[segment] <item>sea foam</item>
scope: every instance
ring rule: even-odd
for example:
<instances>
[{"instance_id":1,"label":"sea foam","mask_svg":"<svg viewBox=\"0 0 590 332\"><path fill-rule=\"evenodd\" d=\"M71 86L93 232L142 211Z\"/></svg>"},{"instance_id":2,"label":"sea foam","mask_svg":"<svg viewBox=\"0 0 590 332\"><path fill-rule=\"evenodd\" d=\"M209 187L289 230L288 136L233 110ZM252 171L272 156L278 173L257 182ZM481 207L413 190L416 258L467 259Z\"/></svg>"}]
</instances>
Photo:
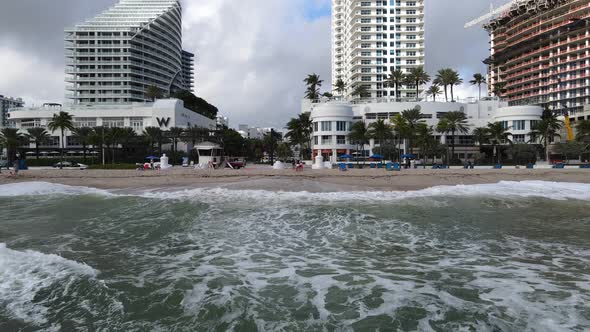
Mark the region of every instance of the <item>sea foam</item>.
<instances>
[{"instance_id":1,"label":"sea foam","mask_svg":"<svg viewBox=\"0 0 590 332\"><path fill-rule=\"evenodd\" d=\"M30 250L24 251L18 251L7 248L6 244L0 242L0 306L4 306L13 317L27 322L39 325L47 322L46 315L48 308L35 297L39 292L58 283L66 283L75 278L86 277L95 278L99 272L89 266L52 254L46 254Z\"/></svg>"},{"instance_id":2,"label":"sea foam","mask_svg":"<svg viewBox=\"0 0 590 332\"><path fill-rule=\"evenodd\" d=\"M535 181L502 181L494 184L459 185L451 186L438 186L416 191L360 191L338 192L317 192L313 193L304 191L297 192L258 190L241 190L222 188L201 188L178 190L166 190L158 191L150 190L126 194L116 194L109 191L89 187L71 186L41 182L29 182L14 184L0 185L0 197L36 196L57 195L96 195L112 197L123 196L133 196L153 199L176 200L190 199L207 203L214 203L246 200L286 202L290 201L302 203L353 201L358 202L386 202L417 198L458 197L516 197L529 198L533 197L557 200L590 200L590 184L559 182Z\"/></svg>"}]
</instances>

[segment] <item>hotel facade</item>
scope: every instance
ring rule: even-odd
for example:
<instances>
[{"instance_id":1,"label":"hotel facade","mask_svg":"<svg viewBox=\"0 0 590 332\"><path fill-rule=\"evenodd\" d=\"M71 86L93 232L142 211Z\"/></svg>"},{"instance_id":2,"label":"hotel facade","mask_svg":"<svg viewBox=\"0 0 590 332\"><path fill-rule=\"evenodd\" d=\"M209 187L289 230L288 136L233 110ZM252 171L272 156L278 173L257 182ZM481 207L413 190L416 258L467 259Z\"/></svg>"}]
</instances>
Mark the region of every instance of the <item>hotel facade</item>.
<instances>
[{"instance_id":1,"label":"hotel facade","mask_svg":"<svg viewBox=\"0 0 590 332\"><path fill-rule=\"evenodd\" d=\"M333 90L334 95L339 96L346 100L352 99L352 92L357 85L364 85L370 94L365 97L377 98L388 97L399 99L416 98L416 91L414 86L403 86L400 91L400 96L395 96L395 90L384 83L392 70L399 69L406 73L412 68L424 65L425 53L424 0L364 0L332 0L332 80L333 84L339 80L345 82L346 88L343 93Z\"/></svg>"},{"instance_id":2,"label":"hotel facade","mask_svg":"<svg viewBox=\"0 0 590 332\"><path fill-rule=\"evenodd\" d=\"M585 105L590 103L590 23L590 0L515 0L507 11L484 26L491 35L491 56L485 60L489 67L489 85L490 93L495 93L508 101L510 105L538 105L557 111L566 109L572 114L582 111Z\"/></svg>"},{"instance_id":3,"label":"hotel facade","mask_svg":"<svg viewBox=\"0 0 590 332\"><path fill-rule=\"evenodd\" d=\"M165 93L181 90L192 90L194 77L194 55L182 49L182 8L179 0L120 0L117 4L96 17L65 31L66 83L66 98L77 104L91 105L96 104L120 104L149 101L145 94L147 87L155 85Z\"/></svg>"}]
</instances>

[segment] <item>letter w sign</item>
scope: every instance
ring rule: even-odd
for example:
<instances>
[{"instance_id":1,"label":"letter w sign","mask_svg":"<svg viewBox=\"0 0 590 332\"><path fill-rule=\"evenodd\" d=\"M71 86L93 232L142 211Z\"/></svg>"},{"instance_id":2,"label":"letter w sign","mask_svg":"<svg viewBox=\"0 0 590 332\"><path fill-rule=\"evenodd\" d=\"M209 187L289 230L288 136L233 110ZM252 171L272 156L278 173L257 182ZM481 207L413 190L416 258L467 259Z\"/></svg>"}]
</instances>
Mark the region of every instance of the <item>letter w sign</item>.
<instances>
[{"instance_id":1,"label":"letter w sign","mask_svg":"<svg viewBox=\"0 0 590 332\"><path fill-rule=\"evenodd\" d=\"M169 125L171 119L169 118L163 119L165 118L156 118L157 121L160 127L165 127L166 129Z\"/></svg>"}]
</instances>

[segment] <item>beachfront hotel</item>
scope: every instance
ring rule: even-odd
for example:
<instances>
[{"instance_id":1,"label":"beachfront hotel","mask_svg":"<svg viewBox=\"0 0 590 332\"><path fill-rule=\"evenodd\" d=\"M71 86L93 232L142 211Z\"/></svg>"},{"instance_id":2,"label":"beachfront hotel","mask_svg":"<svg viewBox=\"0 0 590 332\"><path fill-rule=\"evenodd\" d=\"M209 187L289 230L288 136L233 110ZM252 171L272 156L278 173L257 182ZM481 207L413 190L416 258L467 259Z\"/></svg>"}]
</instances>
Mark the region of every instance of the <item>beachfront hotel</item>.
<instances>
[{"instance_id":1,"label":"beachfront hotel","mask_svg":"<svg viewBox=\"0 0 590 332\"><path fill-rule=\"evenodd\" d=\"M484 25L491 37L491 56L484 61L489 65L489 90L507 100L510 105L519 105L536 104L557 111L567 108L570 114L582 111L585 105L590 103L590 26L588 22L590 15L590 0L513 0L507 10L500 15Z\"/></svg>"},{"instance_id":2,"label":"beachfront hotel","mask_svg":"<svg viewBox=\"0 0 590 332\"><path fill-rule=\"evenodd\" d=\"M455 152L455 157L463 161L477 159L480 151L479 147L474 140L473 129L480 127L485 127L488 123L501 122L506 128L510 128L511 140L516 143L526 143L531 140L530 133L535 122L540 120L543 113L543 108L536 106L508 106L508 103L497 98L489 97L478 101L450 102L383 102L379 100L368 101L364 103L354 103L335 101L327 101L310 104L302 103L302 112L311 112L311 117L313 124L313 153L314 157L321 154L326 161L336 162L339 155L357 153L364 156L371 156L374 148L379 147L379 142L373 139L364 147L364 151L359 151L360 147L352 143L349 137L351 127L354 122L363 121L367 126L379 120L383 120L387 123L391 123L391 119L405 110L418 109L423 115L422 122L435 128L440 120L448 113L454 111L459 111L466 114L468 121L469 132L457 134L453 137L447 133L434 133L436 140L444 144L450 144L453 138L456 147ZM396 148L407 154L407 141L396 142Z\"/></svg>"},{"instance_id":3,"label":"beachfront hotel","mask_svg":"<svg viewBox=\"0 0 590 332\"><path fill-rule=\"evenodd\" d=\"M144 92L150 86L156 86L166 93L182 90L192 90L194 78L194 55L182 49L182 8L179 0L120 0L117 4L96 17L65 31L66 83L66 98L77 104L117 104L149 101Z\"/></svg>"},{"instance_id":4,"label":"beachfront hotel","mask_svg":"<svg viewBox=\"0 0 590 332\"><path fill-rule=\"evenodd\" d=\"M395 89L388 87L384 83L392 69L400 69L406 73L410 69L424 64L425 54L424 0L365 0L332 0L332 82L343 81L346 85L346 89L342 94L335 90L333 94L350 100L354 88L358 85L365 85L372 98L390 97L398 99L416 98L416 91L414 86L404 86L400 91L400 96L395 96Z\"/></svg>"}]
</instances>

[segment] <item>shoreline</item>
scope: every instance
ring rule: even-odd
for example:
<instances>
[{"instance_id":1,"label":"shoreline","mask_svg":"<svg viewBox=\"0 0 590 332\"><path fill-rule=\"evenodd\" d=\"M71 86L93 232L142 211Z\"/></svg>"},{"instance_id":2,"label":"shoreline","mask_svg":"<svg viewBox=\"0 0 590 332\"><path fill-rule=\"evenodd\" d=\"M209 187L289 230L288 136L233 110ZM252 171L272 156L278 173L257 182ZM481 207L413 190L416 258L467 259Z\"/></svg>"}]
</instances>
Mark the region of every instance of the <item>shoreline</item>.
<instances>
[{"instance_id":1,"label":"shoreline","mask_svg":"<svg viewBox=\"0 0 590 332\"><path fill-rule=\"evenodd\" d=\"M347 191L413 191L438 186L489 184L505 181L537 181L583 183L590 183L590 170L580 169L562 169L462 170L455 169L445 170L417 169L398 172L388 172L384 170L362 169L343 172L336 170L305 170L299 173L292 170L252 169L238 170L204 170L180 169L162 172L152 171L143 172L134 170L33 170L21 171L17 179L9 177L9 173L3 171L0 175L0 185L27 182L46 182L74 186L80 186L111 190L165 190L171 188L204 188L218 187L230 189L248 190L330 192Z\"/></svg>"}]
</instances>

